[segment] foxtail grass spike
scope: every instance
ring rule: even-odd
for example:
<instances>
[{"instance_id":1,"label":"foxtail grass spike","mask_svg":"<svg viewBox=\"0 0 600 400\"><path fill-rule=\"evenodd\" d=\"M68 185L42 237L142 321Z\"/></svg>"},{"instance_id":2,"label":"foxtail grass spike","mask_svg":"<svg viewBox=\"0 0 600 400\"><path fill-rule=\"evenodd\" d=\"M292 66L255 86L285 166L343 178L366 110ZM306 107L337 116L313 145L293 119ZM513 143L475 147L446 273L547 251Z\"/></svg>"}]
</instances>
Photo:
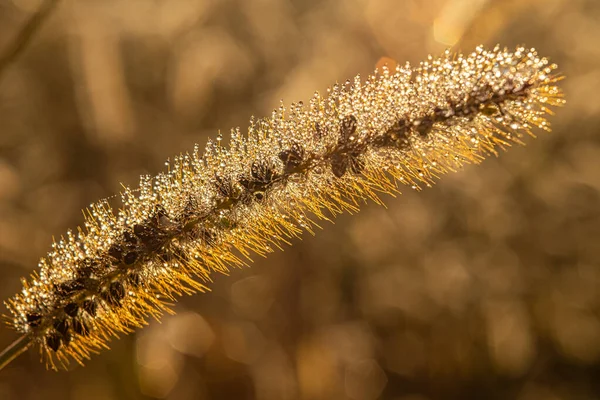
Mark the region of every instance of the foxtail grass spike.
<instances>
[{"instance_id":1,"label":"foxtail grass spike","mask_svg":"<svg viewBox=\"0 0 600 400\"><path fill-rule=\"evenodd\" d=\"M392 70L384 68L363 80L359 77L329 88L325 97L316 92L308 104L281 105L268 119L251 119L247 134L233 128L229 145L224 144L221 136L209 141L203 152L197 146L192 153L173 158L167 171L152 177L142 176L139 188L123 190L120 209L114 211L106 200L93 203L87 211L83 227L67 232L39 262L39 269L23 282L23 290L6 302L10 324L40 350L48 368L66 368L71 360L81 363L104 348L111 337L130 332L166 312L172 312L171 305L180 295L208 291L213 272L226 274L233 267L243 266L255 255L265 255L288 244L305 230L313 234L319 220L329 220L343 212L356 212L367 198L381 204L380 194L395 194L402 185L416 189L433 184L441 174L460 169L464 164L477 163L531 134L535 129L550 130L545 115L551 113L550 107L564 104L555 67L534 50L520 47L513 51L497 47L490 51L480 47L466 55L445 52L440 58L431 57L416 67L400 66Z\"/></svg>"}]
</instances>

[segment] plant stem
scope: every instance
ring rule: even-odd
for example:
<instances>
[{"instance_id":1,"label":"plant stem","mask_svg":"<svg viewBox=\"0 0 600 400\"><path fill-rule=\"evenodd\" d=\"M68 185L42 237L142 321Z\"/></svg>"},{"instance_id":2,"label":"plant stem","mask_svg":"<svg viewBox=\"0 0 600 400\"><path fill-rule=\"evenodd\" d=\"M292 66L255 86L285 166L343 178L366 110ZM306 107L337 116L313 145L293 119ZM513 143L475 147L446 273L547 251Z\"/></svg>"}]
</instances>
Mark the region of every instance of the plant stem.
<instances>
[{"instance_id":1,"label":"plant stem","mask_svg":"<svg viewBox=\"0 0 600 400\"><path fill-rule=\"evenodd\" d=\"M16 340L10 345L6 348L0 354L0 371L6 366L29 348L32 343L31 339L29 335L23 335Z\"/></svg>"},{"instance_id":2,"label":"plant stem","mask_svg":"<svg viewBox=\"0 0 600 400\"><path fill-rule=\"evenodd\" d=\"M2 52L0 55L0 77L4 73L8 66L14 62L25 49L36 33L47 19L58 4L60 0L44 0L38 9L31 16L16 35L15 37Z\"/></svg>"}]
</instances>

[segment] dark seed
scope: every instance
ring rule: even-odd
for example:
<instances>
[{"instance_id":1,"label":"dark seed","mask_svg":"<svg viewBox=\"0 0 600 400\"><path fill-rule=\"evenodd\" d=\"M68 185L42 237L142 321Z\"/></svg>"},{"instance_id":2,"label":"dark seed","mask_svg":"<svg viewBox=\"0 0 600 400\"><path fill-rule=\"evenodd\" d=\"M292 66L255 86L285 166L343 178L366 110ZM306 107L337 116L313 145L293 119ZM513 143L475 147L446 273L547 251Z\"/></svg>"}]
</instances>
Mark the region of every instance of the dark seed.
<instances>
[{"instance_id":1,"label":"dark seed","mask_svg":"<svg viewBox=\"0 0 600 400\"><path fill-rule=\"evenodd\" d=\"M315 139L319 140L323 138L327 133L326 129L324 129L318 122L316 123L315 124L315 130L314 135Z\"/></svg>"},{"instance_id":2,"label":"dark seed","mask_svg":"<svg viewBox=\"0 0 600 400\"><path fill-rule=\"evenodd\" d=\"M158 223L155 221L150 221L147 225L139 224L134 225L134 232L137 237L141 239L143 243L148 241L150 239L158 236L162 236L164 233L164 231L158 227Z\"/></svg>"},{"instance_id":3,"label":"dark seed","mask_svg":"<svg viewBox=\"0 0 600 400\"><path fill-rule=\"evenodd\" d=\"M404 119L401 119L396 122L382 135L375 138L374 143L375 147L395 147L399 149L405 149L409 147L410 143L408 139L408 127Z\"/></svg>"},{"instance_id":4,"label":"dark seed","mask_svg":"<svg viewBox=\"0 0 600 400\"><path fill-rule=\"evenodd\" d=\"M45 338L46 345L55 352L56 352L60 349L62 342L62 335L56 332L50 332Z\"/></svg>"},{"instance_id":5,"label":"dark seed","mask_svg":"<svg viewBox=\"0 0 600 400\"><path fill-rule=\"evenodd\" d=\"M253 162L251 168L251 172L252 178L257 181L263 183L267 184L272 182L276 178L276 174L272 166L265 163L261 163Z\"/></svg>"},{"instance_id":6,"label":"dark seed","mask_svg":"<svg viewBox=\"0 0 600 400\"><path fill-rule=\"evenodd\" d=\"M337 153L333 153L331 160L331 165L333 174L338 178L340 178L345 174L349 164L347 156Z\"/></svg>"},{"instance_id":7,"label":"dark seed","mask_svg":"<svg viewBox=\"0 0 600 400\"><path fill-rule=\"evenodd\" d=\"M55 321L53 325L54 329L64 337L68 336L69 330L69 322L66 318L62 318Z\"/></svg>"},{"instance_id":8,"label":"dark seed","mask_svg":"<svg viewBox=\"0 0 600 400\"><path fill-rule=\"evenodd\" d=\"M26 314L26 317L28 325L32 327L37 327L41 323L42 317L41 315L37 314L29 313L31 314Z\"/></svg>"},{"instance_id":9,"label":"dark seed","mask_svg":"<svg viewBox=\"0 0 600 400\"><path fill-rule=\"evenodd\" d=\"M154 251L161 247L164 244L167 237L167 232L159 227L157 222L152 220L147 224L136 224L134 227L134 231L135 235L139 238L140 242L150 251Z\"/></svg>"},{"instance_id":10,"label":"dark seed","mask_svg":"<svg viewBox=\"0 0 600 400\"><path fill-rule=\"evenodd\" d=\"M125 295L125 289L123 285L119 282L113 282L108 289L108 291L103 293L103 298L110 304L114 306L119 305L121 301Z\"/></svg>"},{"instance_id":11,"label":"dark seed","mask_svg":"<svg viewBox=\"0 0 600 400\"><path fill-rule=\"evenodd\" d=\"M72 340L72 336L70 331L68 331L64 336L63 334L62 340L64 345L68 345L71 341Z\"/></svg>"},{"instance_id":12,"label":"dark seed","mask_svg":"<svg viewBox=\"0 0 600 400\"><path fill-rule=\"evenodd\" d=\"M108 289L107 289L99 293L100 298L101 298L105 301L110 304L113 304L113 300L110 295L110 293ZM117 303L118 305L118 302Z\"/></svg>"},{"instance_id":13,"label":"dark seed","mask_svg":"<svg viewBox=\"0 0 600 400\"><path fill-rule=\"evenodd\" d=\"M259 191L264 191L279 177L271 165L264 163L253 162L251 168L251 177L244 177L240 178L239 183L249 192L253 193Z\"/></svg>"},{"instance_id":14,"label":"dark seed","mask_svg":"<svg viewBox=\"0 0 600 400\"><path fill-rule=\"evenodd\" d=\"M356 118L352 115L347 115L342 121L340 127L340 142L347 142L351 136L355 133L357 126L357 122Z\"/></svg>"},{"instance_id":15,"label":"dark seed","mask_svg":"<svg viewBox=\"0 0 600 400\"><path fill-rule=\"evenodd\" d=\"M154 214L152 218L154 225L160 229L170 229L175 227L176 225L171 219L168 215L165 209L161 205L157 205Z\"/></svg>"},{"instance_id":16,"label":"dark seed","mask_svg":"<svg viewBox=\"0 0 600 400\"><path fill-rule=\"evenodd\" d=\"M111 293L112 296L119 299L120 301L125 295L125 290L123 286L120 282L113 282L111 285L110 289Z\"/></svg>"},{"instance_id":17,"label":"dark seed","mask_svg":"<svg viewBox=\"0 0 600 400\"><path fill-rule=\"evenodd\" d=\"M254 162L253 162L251 166L251 175L253 179L260 180L261 178L261 172L262 166L260 163Z\"/></svg>"},{"instance_id":18,"label":"dark seed","mask_svg":"<svg viewBox=\"0 0 600 400\"><path fill-rule=\"evenodd\" d=\"M264 192L258 191L253 193L256 200L258 201L262 201L264 198Z\"/></svg>"},{"instance_id":19,"label":"dark seed","mask_svg":"<svg viewBox=\"0 0 600 400\"><path fill-rule=\"evenodd\" d=\"M87 278L80 277L71 282L71 287L78 291L86 288L86 283L91 279Z\"/></svg>"},{"instance_id":20,"label":"dark seed","mask_svg":"<svg viewBox=\"0 0 600 400\"><path fill-rule=\"evenodd\" d=\"M86 266L77 269L77 274L79 278L89 278L95 272L93 268L88 266Z\"/></svg>"},{"instance_id":21,"label":"dark seed","mask_svg":"<svg viewBox=\"0 0 600 400\"><path fill-rule=\"evenodd\" d=\"M79 278L88 278L92 275L96 273L100 270L100 264L95 260L89 258L85 258L80 264L77 270L77 274Z\"/></svg>"},{"instance_id":22,"label":"dark seed","mask_svg":"<svg viewBox=\"0 0 600 400\"><path fill-rule=\"evenodd\" d=\"M165 209L162 205L159 204L155 206L155 210L154 212L153 219L158 222L161 218L166 217L168 220L168 215Z\"/></svg>"},{"instance_id":23,"label":"dark seed","mask_svg":"<svg viewBox=\"0 0 600 400\"><path fill-rule=\"evenodd\" d=\"M433 122L429 117L425 117L427 118L422 119L419 124L414 127L416 128L414 128L419 135L423 137L427 136L430 132L433 126Z\"/></svg>"},{"instance_id":24,"label":"dark seed","mask_svg":"<svg viewBox=\"0 0 600 400\"><path fill-rule=\"evenodd\" d=\"M88 313L91 317L95 317L97 309L97 304L94 300L88 299L83 302L82 305L83 310Z\"/></svg>"},{"instance_id":25,"label":"dark seed","mask_svg":"<svg viewBox=\"0 0 600 400\"><path fill-rule=\"evenodd\" d=\"M63 295L65 296L69 296L81 290L85 289L85 284L84 279L80 278L78 278L78 279L60 284L58 287L58 292Z\"/></svg>"},{"instance_id":26,"label":"dark seed","mask_svg":"<svg viewBox=\"0 0 600 400\"><path fill-rule=\"evenodd\" d=\"M231 179L227 177L222 177L218 175L215 175L215 186L220 195L224 197L230 197L233 191L232 187L231 180Z\"/></svg>"},{"instance_id":27,"label":"dark seed","mask_svg":"<svg viewBox=\"0 0 600 400\"><path fill-rule=\"evenodd\" d=\"M89 322L83 318L79 317L80 318L75 318L72 322L73 330L76 334L81 335L88 335L91 330L91 328Z\"/></svg>"},{"instance_id":28,"label":"dark seed","mask_svg":"<svg viewBox=\"0 0 600 400\"><path fill-rule=\"evenodd\" d=\"M136 261L138 257L138 254L135 252L130 252L125 255L124 260L125 264L130 265L134 264Z\"/></svg>"},{"instance_id":29,"label":"dark seed","mask_svg":"<svg viewBox=\"0 0 600 400\"><path fill-rule=\"evenodd\" d=\"M123 249L117 244L112 244L108 251L109 256L110 256L119 261L121 260L123 253Z\"/></svg>"},{"instance_id":30,"label":"dark seed","mask_svg":"<svg viewBox=\"0 0 600 400\"><path fill-rule=\"evenodd\" d=\"M245 177L241 177L239 181L240 185L241 185L247 190L252 190L253 186L253 181Z\"/></svg>"},{"instance_id":31,"label":"dark seed","mask_svg":"<svg viewBox=\"0 0 600 400\"><path fill-rule=\"evenodd\" d=\"M64 309L66 314L72 317L74 317L78 314L79 306L77 303L70 303L66 305Z\"/></svg>"},{"instance_id":32,"label":"dark seed","mask_svg":"<svg viewBox=\"0 0 600 400\"><path fill-rule=\"evenodd\" d=\"M124 231L123 237L126 243L130 245L136 245L137 243L137 238L131 232L127 231L125 233Z\"/></svg>"},{"instance_id":33,"label":"dark seed","mask_svg":"<svg viewBox=\"0 0 600 400\"><path fill-rule=\"evenodd\" d=\"M97 289L99 282L97 279L85 277L80 277L72 281L64 283L59 285L57 289L58 293L66 297L73 295L77 293L85 290L90 291L94 291Z\"/></svg>"},{"instance_id":34,"label":"dark seed","mask_svg":"<svg viewBox=\"0 0 600 400\"><path fill-rule=\"evenodd\" d=\"M100 286L100 282L98 279L94 279L90 278L85 280L85 287L88 291L95 292L98 288Z\"/></svg>"},{"instance_id":35,"label":"dark seed","mask_svg":"<svg viewBox=\"0 0 600 400\"><path fill-rule=\"evenodd\" d=\"M294 143L290 149L282 151L278 155L279 159L284 163L284 170L289 173L299 167L303 163L304 149L298 143Z\"/></svg>"},{"instance_id":36,"label":"dark seed","mask_svg":"<svg viewBox=\"0 0 600 400\"><path fill-rule=\"evenodd\" d=\"M140 224L135 224L133 228L133 231L135 235L139 237L144 235L149 229L145 226Z\"/></svg>"},{"instance_id":37,"label":"dark seed","mask_svg":"<svg viewBox=\"0 0 600 400\"><path fill-rule=\"evenodd\" d=\"M198 214L198 202L196 198L190 195L189 195L186 202L181 218L185 221L187 221L196 218Z\"/></svg>"},{"instance_id":38,"label":"dark seed","mask_svg":"<svg viewBox=\"0 0 600 400\"><path fill-rule=\"evenodd\" d=\"M269 184L270 183L277 179L278 175L272 166L267 166L266 168L265 166L263 181L264 182Z\"/></svg>"},{"instance_id":39,"label":"dark seed","mask_svg":"<svg viewBox=\"0 0 600 400\"><path fill-rule=\"evenodd\" d=\"M447 111L438 106L437 106L435 107L434 108L433 115L435 120L440 120L444 119L446 112Z\"/></svg>"}]
</instances>

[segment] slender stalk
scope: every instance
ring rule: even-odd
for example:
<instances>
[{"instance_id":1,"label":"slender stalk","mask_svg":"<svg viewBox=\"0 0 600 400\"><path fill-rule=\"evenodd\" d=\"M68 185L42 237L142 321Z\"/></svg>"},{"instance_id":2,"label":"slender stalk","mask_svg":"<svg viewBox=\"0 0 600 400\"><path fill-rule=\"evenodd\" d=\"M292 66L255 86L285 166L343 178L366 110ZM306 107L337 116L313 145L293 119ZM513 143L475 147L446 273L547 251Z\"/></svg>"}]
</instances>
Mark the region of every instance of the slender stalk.
<instances>
[{"instance_id":1,"label":"slender stalk","mask_svg":"<svg viewBox=\"0 0 600 400\"><path fill-rule=\"evenodd\" d=\"M21 54L26 48L40 28L55 9L60 0L44 0L40 6L27 21L9 44L0 54L0 79L5 71ZM0 371L29 348L32 343L30 335L22 335L0 353Z\"/></svg>"},{"instance_id":2,"label":"slender stalk","mask_svg":"<svg viewBox=\"0 0 600 400\"><path fill-rule=\"evenodd\" d=\"M38 10L34 12L30 18L16 35L14 39L9 44L6 49L4 49L0 55L0 78L7 67L15 61L25 49L39 29L47 19L58 4L60 0L45 0L40 6Z\"/></svg>"},{"instance_id":3,"label":"slender stalk","mask_svg":"<svg viewBox=\"0 0 600 400\"><path fill-rule=\"evenodd\" d=\"M23 335L16 340L10 345L6 348L0 354L0 370L1 370L20 355L24 352L30 347L32 343L30 335Z\"/></svg>"}]
</instances>

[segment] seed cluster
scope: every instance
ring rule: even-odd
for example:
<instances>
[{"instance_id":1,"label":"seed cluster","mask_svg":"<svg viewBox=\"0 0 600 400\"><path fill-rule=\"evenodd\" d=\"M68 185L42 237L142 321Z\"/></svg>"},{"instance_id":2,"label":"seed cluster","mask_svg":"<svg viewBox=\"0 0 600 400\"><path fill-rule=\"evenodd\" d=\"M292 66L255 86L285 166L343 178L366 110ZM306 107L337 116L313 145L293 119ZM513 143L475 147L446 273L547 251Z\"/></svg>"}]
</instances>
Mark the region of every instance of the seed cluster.
<instances>
[{"instance_id":1,"label":"seed cluster","mask_svg":"<svg viewBox=\"0 0 600 400\"><path fill-rule=\"evenodd\" d=\"M80 363L105 346L110 337L146 324L148 315L156 317L169 310L169 303L182 294L206 291L212 272L226 273L231 267L244 265L252 254L265 255L305 230L312 232L317 219L329 219L344 211L355 211L367 197L381 204L378 193L396 193L399 182L416 189L433 183L440 174L457 169L466 163L475 163L531 133L533 127L550 130L544 115L550 112L547 107L564 104L553 66L533 50L518 48L513 52L496 48L490 51L480 48L467 55L454 55L448 52L438 59L431 58L414 69L407 65L390 72L386 67L363 82L359 79L332 87L325 98L316 92L307 107L300 103L274 111L270 118L251 121L247 135L232 129L230 146L223 146L221 137L209 142L202 154L199 149L174 159L167 172L151 177L143 176L139 188L124 190L121 208L114 212L106 200L90 205L84 227L67 233L40 262L39 268L24 285L23 290L6 303L12 314L11 323L38 344L49 368L66 367L71 358Z\"/></svg>"}]
</instances>

